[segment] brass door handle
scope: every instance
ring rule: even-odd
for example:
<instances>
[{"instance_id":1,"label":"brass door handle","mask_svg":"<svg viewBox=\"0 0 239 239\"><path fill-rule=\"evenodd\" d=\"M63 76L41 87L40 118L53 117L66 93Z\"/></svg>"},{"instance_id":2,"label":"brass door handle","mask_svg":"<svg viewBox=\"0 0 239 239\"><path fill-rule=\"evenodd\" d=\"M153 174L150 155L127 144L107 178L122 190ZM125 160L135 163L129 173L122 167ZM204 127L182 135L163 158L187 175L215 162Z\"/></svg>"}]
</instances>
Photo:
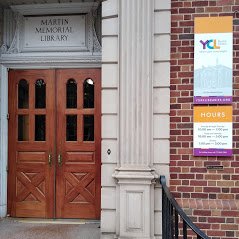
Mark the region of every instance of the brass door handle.
<instances>
[{"instance_id":1,"label":"brass door handle","mask_svg":"<svg viewBox=\"0 0 239 239\"><path fill-rule=\"evenodd\" d=\"M62 155L60 154L58 154L58 163L59 167L62 166Z\"/></svg>"},{"instance_id":2,"label":"brass door handle","mask_svg":"<svg viewBox=\"0 0 239 239\"><path fill-rule=\"evenodd\" d=\"M49 152L48 159L48 163L51 168L52 165L52 156Z\"/></svg>"}]
</instances>

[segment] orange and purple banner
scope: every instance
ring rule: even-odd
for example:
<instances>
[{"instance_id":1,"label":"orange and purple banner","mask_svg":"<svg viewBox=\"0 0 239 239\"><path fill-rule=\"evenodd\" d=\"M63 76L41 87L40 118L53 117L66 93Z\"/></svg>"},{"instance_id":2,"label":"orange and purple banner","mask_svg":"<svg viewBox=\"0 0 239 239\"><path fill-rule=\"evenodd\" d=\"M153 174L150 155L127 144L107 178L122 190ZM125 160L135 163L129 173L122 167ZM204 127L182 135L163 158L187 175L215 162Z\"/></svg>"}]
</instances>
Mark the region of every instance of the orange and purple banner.
<instances>
[{"instance_id":1,"label":"orange and purple banner","mask_svg":"<svg viewBox=\"0 0 239 239\"><path fill-rule=\"evenodd\" d=\"M195 28L194 51L194 104L232 104L232 81L233 51L233 31L232 24L233 18L230 16L226 16L222 17L195 17Z\"/></svg>"},{"instance_id":2,"label":"orange and purple banner","mask_svg":"<svg viewBox=\"0 0 239 239\"><path fill-rule=\"evenodd\" d=\"M193 139L194 145L194 156L232 156L232 106L194 106L194 135Z\"/></svg>"}]
</instances>

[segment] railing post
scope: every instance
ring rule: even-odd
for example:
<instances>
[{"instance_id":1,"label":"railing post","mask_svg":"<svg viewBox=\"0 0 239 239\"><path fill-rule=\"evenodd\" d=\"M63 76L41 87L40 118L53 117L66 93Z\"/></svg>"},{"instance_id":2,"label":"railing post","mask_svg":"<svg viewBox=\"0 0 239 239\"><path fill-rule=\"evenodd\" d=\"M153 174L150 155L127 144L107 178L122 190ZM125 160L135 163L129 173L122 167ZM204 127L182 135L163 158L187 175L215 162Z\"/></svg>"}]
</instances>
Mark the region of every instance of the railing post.
<instances>
[{"instance_id":1,"label":"railing post","mask_svg":"<svg viewBox=\"0 0 239 239\"><path fill-rule=\"evenodd\" d=\"M169 201L170 200L166 199L166 209L167 213L166 216L167 214L166 219L166 233L167 237L165 238L170 238L169 225Z\"/></svg>"},{"instance_id":2,"label":"railing post","mask_svg":"<svg viewBox=\"0 0 239 239\"><path fill-rule=\"evenodd\" d=\"M166 220L165 222L166 218L166 206L165 208L166 202L166 196L163 190L162 191L162 239L166 239L166 234L165 236L166 232Z\"/></svg>"},{"instance_id":3,"label":"railing post","mask_svg":"<svg viewBox=\"0 0 239 239\"><path fill-rule=\"evenodd\" d=\"M179 234L178 225L178 214L175 208L175 239L178 239Z\"/></svg>"},{"instance_id":4,"label":"railing post","mask_svg":"<svg viewBox=\"0 0 239 239\"><path fill-rule=\"evenodd\" d=\"M174 233L173 226L173 207L171 203L170 202L169 211L169 221L170 219L169 226L170 238L173 238L173 231Z\"/></svg>"},{"instance_id":5,"label":"railing post","mask_svg":"<svg viewBox=\"0 0 239 239\"><path fill-rule=\"evenodd\" d=\"M185 221L183 219L183 239L187 239L187 225Z\"/></svg>"}]
</instances>

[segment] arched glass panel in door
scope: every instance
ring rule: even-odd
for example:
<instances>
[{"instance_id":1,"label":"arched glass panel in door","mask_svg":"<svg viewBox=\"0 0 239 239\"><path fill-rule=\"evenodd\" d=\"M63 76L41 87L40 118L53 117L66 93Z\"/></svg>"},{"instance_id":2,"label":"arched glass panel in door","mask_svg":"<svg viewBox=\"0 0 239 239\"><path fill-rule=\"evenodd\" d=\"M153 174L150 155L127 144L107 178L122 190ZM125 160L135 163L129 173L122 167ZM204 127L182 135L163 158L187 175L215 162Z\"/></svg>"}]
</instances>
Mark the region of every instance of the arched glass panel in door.
<instances>
[{"instance_id":1,"label":"arched glass panel in door","mask_svg":"<svg viewBox=\"0 0 239 239\"><path fill-rule=\"evenodd\" d=\"M94 108L94 81L90 78L89 78L85 80L84 83L83 87L84 91L84 101L83 99L84 104L84 108Z\"/></svg>"},{"instance_id":2,"label":"arched glass panel in door","mask_svg":"<svg viewBox=\"0 0 239 239\"><path fill-rule=\"evenodd\" d=\"M95 92L94 85L95 87L94 82L91 78L86 78L83 84L83 93L84 97L83 104L84 109L92 109L95 107L94 102L94 90ZM83 116L83 123L84 127L83 136L83 141L94 141L94 130L95 132L94 125L94 115L90 115L88 114Z\"/></svg>"}]
</instances>

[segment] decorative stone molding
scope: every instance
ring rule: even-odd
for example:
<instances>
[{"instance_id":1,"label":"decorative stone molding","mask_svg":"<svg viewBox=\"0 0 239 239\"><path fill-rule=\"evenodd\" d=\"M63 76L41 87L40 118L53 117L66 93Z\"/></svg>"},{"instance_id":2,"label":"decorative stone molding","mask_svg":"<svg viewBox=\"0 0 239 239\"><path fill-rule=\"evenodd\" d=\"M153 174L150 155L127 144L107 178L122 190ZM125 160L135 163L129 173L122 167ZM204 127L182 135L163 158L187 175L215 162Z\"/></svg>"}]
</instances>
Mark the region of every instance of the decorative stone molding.
<instances>
[{"instance_id":1,"label":"decorative stone molding","mask_svg":"<svg viewBox=\"0 0 239 239\"><path fill-rule=\"evenodd\" d=\"M95 2L80 2L78 3L64 3L54 4L56 3L50 4L43 4L23 5L17 5L11 6L11 8L14 12L18 12L22 15L41 15L62 14L71 14L84 13L88 13L97 9L99 3Z\"/></svg>"},{"instance_id":2,"label":"decorative stone molding","mask_svg":"<svg viewBox=\"0 0 239 239\"><path fill-rule=\"evenodd\" d=\"M22 16L20 14L16 13L14 14L15 28L15 32L13 38L9 47L5 44L1 47L2 54L13 54L18 53L20 52L19 43L19 34L22 24ZM9 22L8 24L13 24ZM9 38L8 41L10 40ZM4 34L6 34L5 32ZM7 29L8 31L8 28Z\"/></svg>"},{"instance_id":3,"label":"decorative stone molding","mask_svg":"<svg viewBox=\"0 0 239 239\"><path fill-rule=\"evenodd\" d=\"M96 33L95 25L94 23L96 18L98 3L92 2L93 3L86 2L84 3L56 4L46 4L24 5L16 5L11 7L14 12L9 9L5 9L4 30L5 28L4 35L3 44L0 49L0 54L2 55L2 59L4 59L5 55L19 54L24 61L28 56L30 57L33 55L37 57L37 52L45 52L48 56L50 51L52 57L57 57L59 52L65 52L66 56L69 51L69 48L56 47L52 48L48 47L37 48L29 48L23 45L24 36L23 38L24 28L24 19L29 15L33 16L33 15L37 16L42 14L46 15L57 14L85 14L85 47L80 47L72 48L71 52L78 52L79 58L83 60L86 55L93 55L96 53L101 54L101 47L98 39ZM12 55L12 59L16 57ZM23 53L28 53L24 56ZM13 13L15 17L13 19Z\"/></svg>"}]
</instances>

